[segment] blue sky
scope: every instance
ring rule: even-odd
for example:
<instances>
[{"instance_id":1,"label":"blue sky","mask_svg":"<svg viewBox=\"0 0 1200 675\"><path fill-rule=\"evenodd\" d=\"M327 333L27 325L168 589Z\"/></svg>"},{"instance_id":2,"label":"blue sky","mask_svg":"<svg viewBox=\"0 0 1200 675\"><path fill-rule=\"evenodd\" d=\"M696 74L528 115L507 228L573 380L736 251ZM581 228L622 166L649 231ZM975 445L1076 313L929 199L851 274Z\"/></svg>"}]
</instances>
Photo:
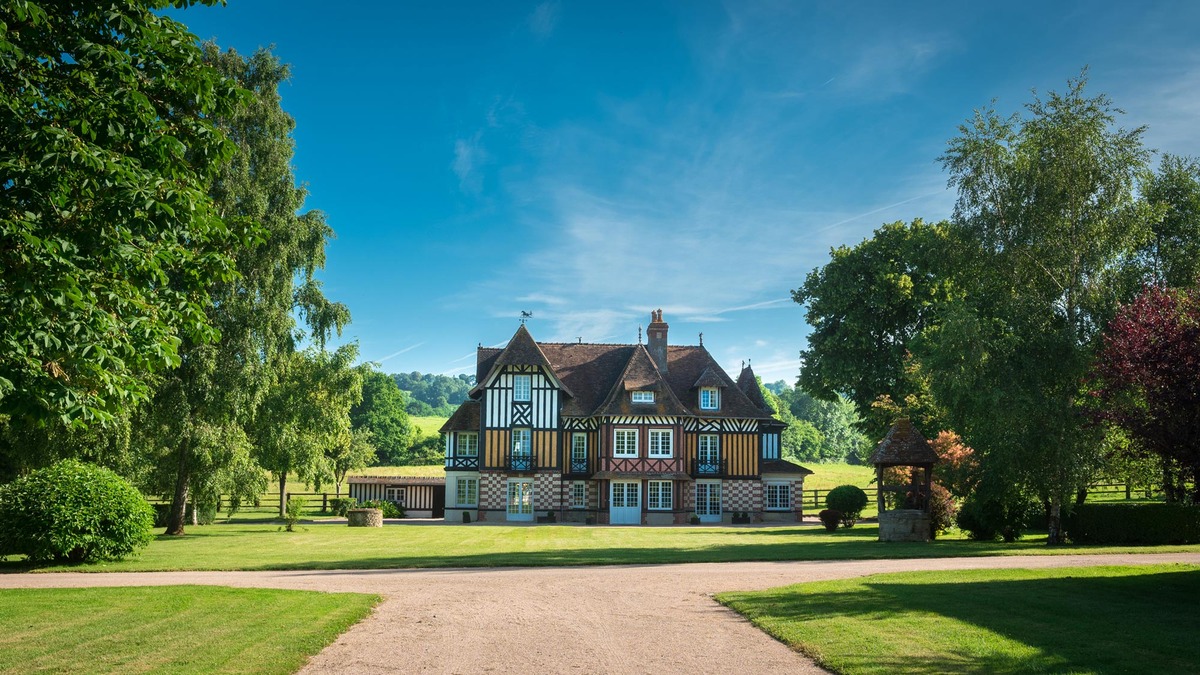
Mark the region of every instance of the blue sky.
<instances>
[{"instance_id":1,"label":"blue sky","mask_svg":"<svg viewBox=\"0 0 1200 675\"><path fill-rule=\"evenodd\" d=\"M633 342L655 308L663 308L671 344L704 344L734 375L745 358L765 380L795 379L808 326L789 292L838 245L858 243L884 221L948 218L954 201L937 159L960 123L994 98L1001 112L1016 112L1036 90L1060 89L1087 64L1092 92L1107 92L1127 113L1123 126L1148 125L1147 145L1177 154L1200 155L1196 131L1200 110L1200 3L1063 3L559 2L330 3L230 0L228 6L171 12L199 36L245 53L269 44L293 71L283 92L284 107L297 119L295 173L311 192L306 207L323 210L337 233L322 276L329 296L350 306L354 320L345 335L386 372L470 373L476 344L501 345L515 332L522 309L534 312L528 329L543 341Z\"/></svg>"}]
</instances>

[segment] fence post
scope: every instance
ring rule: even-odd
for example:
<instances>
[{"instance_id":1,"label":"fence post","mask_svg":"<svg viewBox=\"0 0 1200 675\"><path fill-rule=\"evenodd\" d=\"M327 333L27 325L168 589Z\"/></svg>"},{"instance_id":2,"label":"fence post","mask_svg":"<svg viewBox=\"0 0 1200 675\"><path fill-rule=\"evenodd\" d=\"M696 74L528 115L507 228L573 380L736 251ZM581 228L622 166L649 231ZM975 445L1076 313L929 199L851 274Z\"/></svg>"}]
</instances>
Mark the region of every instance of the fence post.
<instances>
[{"instance_id":1,"label":"fence post","mask_svg":"<svg viewBox=\"0 0 1200 675\"><path fill-rule=\"evenodd\" d=\"M322 493L322 510L323 514L328 512L328 493Z\"/></svg>"}]
</instances>

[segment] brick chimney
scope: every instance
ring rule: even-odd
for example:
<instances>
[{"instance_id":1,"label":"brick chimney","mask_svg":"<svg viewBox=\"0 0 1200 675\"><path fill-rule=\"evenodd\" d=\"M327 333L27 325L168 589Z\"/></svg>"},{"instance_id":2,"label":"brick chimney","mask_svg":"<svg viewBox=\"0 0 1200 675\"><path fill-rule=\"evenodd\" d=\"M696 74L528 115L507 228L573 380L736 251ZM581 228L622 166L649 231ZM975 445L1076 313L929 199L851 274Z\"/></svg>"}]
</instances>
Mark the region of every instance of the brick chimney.
<instances>
[{"instance_id":1,"label":"brick chimney","mask_svg":"<svg viewBox=\"0 0 1200 675\"><path fill-rule=\"evenodd\" d=\"M667 354L667 336L669 325L663 321L662 309L651 312L651 322L647 328L648 344L648 351L661 373L665 375L668 371Z\"/></svg>"}]
</instances>

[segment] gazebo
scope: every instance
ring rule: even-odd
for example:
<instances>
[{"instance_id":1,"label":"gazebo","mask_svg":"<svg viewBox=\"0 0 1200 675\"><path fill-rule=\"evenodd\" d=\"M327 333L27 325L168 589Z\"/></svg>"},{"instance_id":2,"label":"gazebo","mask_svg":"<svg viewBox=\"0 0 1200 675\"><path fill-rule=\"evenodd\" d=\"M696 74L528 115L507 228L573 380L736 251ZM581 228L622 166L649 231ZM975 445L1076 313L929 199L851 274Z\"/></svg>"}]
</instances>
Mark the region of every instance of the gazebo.
<instances>
[{"instance_id":1,"label":"gazebo","mask_svg":"<svg viewBox=\"0 0 1200 675\"><path fill-rule=\"evenodd\" d=\"M933 466L939 458L924 436L914 427L908 418L898 419L877 447L871 458L871 463L876 467L877 479L877 498L879 513L879 541L929 541L931 533L931 523L929 508ZM892 467L911 467L911 480L906 484L885 484L885 469ZM896 493L898 508L887 510L886 493Z\"/></svg>"}]
</instances>

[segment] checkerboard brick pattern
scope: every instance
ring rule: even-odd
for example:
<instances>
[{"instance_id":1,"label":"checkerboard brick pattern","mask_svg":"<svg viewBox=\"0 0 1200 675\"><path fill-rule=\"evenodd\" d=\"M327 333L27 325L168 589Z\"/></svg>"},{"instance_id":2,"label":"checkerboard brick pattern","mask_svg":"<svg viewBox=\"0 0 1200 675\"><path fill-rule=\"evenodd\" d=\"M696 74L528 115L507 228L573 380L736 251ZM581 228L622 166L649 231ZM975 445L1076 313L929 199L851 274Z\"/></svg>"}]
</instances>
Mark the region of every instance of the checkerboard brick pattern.
<instances>
[{"instance_id":1,"label":"checkerboard brick pattern","mask_svg":"<svg viewBox=\"0 0 1200 675\"><path fill-rule=\"evenodd\" d=\"M563 503L562 498L563 483L560 474L554 473L539 473L534 476L533 494L535 511L558 510L559 505Z\"/></svg>"},{"instance_id":2,"label":"checkerboard brick pattern","mask_svg":"<svg viewBox=\"0 0 1200 675\"><path fill-rule=\"evenodd\" d=\"M731 480L722 482L722 510L728 512L753 512L762 510L763 498L763 484L756 480Z\"/></svg>"},{"instance_id":3,"label":"checkerboard brick pattern","mask_svg":"<svg viewBox=\"0 0 1200 675\"><path fill-rule=\"evenodd\" d=\"M479 509L505 509L507 504L507 478L504 474L496 472L485 472L480 475L479 496Z\"/></svg>"}]
</instances>

